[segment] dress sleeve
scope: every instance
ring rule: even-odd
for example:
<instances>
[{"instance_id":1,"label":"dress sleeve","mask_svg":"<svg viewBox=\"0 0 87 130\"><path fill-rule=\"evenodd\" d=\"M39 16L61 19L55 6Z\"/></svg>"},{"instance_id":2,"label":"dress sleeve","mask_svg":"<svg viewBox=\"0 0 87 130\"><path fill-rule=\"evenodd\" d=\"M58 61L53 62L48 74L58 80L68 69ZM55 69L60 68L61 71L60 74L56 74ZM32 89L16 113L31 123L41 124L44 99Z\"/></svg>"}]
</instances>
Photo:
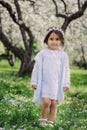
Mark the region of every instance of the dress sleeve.
<instances>
[{"instance_id":1,"label":"dress sleeve","mask_svg":"<svg viewBox=\"0 0 87 130\"><path fill-rule=\"evenodd\" d=\"M41 59L41 53L40 52L35 56L34 60L35 58L35 62L34 66L31 77L31 84L33 85L37 85L38 83L38 77L39 67L39 63Z\"/></svg>"},{"instance_id":2,"label":"dress sleeve","mask_svg":"<svg viewBox=\"0 0 87 130\"><path fill-rule=\"evenodd\" d=\"M64 87L70 87L70 68L68 55L66 53L65 64L65 74L64 83Z\"/></svg>"},{"instance_id":3,"label":"dress sleeve","mask_svg":"<svg viewBox=\"0 0 87 130\"><path fill-rule=\"evenodd\" d=\"M38 77L38 64L36 60L34 66L31 77L31 84L33 85L37 85Z\"/></svg>"}]
</instances>

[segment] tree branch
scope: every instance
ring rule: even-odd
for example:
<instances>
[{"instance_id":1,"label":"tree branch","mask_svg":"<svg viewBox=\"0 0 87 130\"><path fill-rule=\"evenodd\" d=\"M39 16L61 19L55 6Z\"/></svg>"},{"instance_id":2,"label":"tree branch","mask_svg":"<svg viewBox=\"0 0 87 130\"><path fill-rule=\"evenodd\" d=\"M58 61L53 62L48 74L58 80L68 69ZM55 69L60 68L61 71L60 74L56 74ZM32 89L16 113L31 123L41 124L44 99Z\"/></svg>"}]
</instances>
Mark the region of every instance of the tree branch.
<instances>
[{"instance_id":1,"label":"tree branch","mask_svg":"<svg viewBox=\"0 0 87 130\"><path fill-rule=\"evenodd\" d=\"M55 6L56 12L56 17L58 14L58 8L57 4L55 0L52 0Z\"/></svg>"},{"instance_id":2,"label":"tree branch","mask_svg":"<svg viewBox=\"0 0 87 130\"><path fill-rule=\"evenodd\" d=\"M33 36L32 32L29 27L27 27L23 21L22 16L22 15L18 1L19 0L14 0L15 6L18 14L18 18L19 20L17 21L22 21L23 22L20 26L20 30L21 30L24 41L26 48L27 52L31 54L28 55L32 55L32 51L34 39L34 34ZM29 41L28 42L25 32L26 31L29 37ZM29 47L27 43L29 42Z\"/></svg>"},{"instance_id":3,"label":"tree branch","mask_svg":"<svg viewBox=\"0 0 87 130\"><path fill-rule=\"evenodd\" d=\"M71 22L71 21L81 17L84 13L87 7L87 1L85 1L81 8L80 9L80 10L73 14L69 17L69 22Z\"/></svg>"},{"instance_id":4,"label":"tree branch","mask_svg":"<svg viewBox=\"0 0 87 130\"><path fill-rule=\"evenodd\" d=\"M84 13L87 7L87 0L86 0L82 6L81 8L80 6L80 10L68 17L67 16L61 28L65 31L68 26L70 23L72 21L76 19L81 17Z\"/></svg>"},{"instance_id":5,"label":"tree branch","mask_svg":"<svg viewBox=\"0 0 87 130\"><path fill-rule=\"evenodd\" d=\"M15 11L14 13L10 5L6 2L2 0L0 0L0 4L7 9L10 15L10 16L16 24L23 28L28 34L29 36L34 38L34 37L29 27L28 28L22 20L18 20L15 15Z\"/></svg>"},{"instance_id":6,"label":"tree branch","mask_svg":"<svg viewBox=\"0 0 87 130\"><path fill-rule=\"evenodd\" d=\"M17 18L16 20L15 12L13 12L12 7L6 2L2 0L0 0L0 4L7 9L11 17L15 23L19 24Z\"/></svg>"},{"instance_id":7,"label":"tree branch","mask_svg":"<svg viewBox=\"0 0 87 130\"><path fill-rule=\"evenodd\" d=\"M55 17L60 17L66 19L68 17L65 15L60 13L55 15L57 16Z\"/></svg>"},{"instance_id":8,"label":"tree branch","mask_svg":"<svg viewBox=\"0 0 87 130\"><path fill-rule=\"evenodd\" d=\"M30 27L27 27L23 21L19 19L16 18L15 13L15 11L14 13L11 6L9 6L11 5L6 2L2 0L0 0L0 4L4 7L6 8L10 15L10 16L14 22L18 25L19 25L20 28L24 29L27 33L29 37L29 48L28 52L29 52L31 56L32 54L32 50L34 39L34 34L33 36L31 29L30 31ZM17 0L14 1L17 2Z\"/></svg>"},{"instance_id":9,"label":"tree branch","mask_svg":"<svg viewBox=\"0 0 87 130\"><path fill-rule=\"evenodd\" d=\"M22 0L24 1L28 1L32 3L33 6L35 3L35 1L31 0Z\"/></svg>"},{"instance_id":10,"label":"tree branch","mask_svg":"<svg viewBox=\"0 0 87 130\"><path fill-rule=\"evenodd\" d=\"M21 29L21 26L19 26L21 33L22 37L26 50L28 50L28 43L25 31L22 27ZM14 0L14 2L17 12L18 16L18 20L23 21L22 16L21 10L19 5L18 0Z\"/></svg>"},{"instance_id":11,"label":"tree branch","mask_svg":"<svg viewBox=\"0 0 87 130\"><path fill-rule=\"evenodd\" d=\"M58 8L57 4L55 0L52 0L55 6L56 12L56 17L61 17L65 19L67 18L67 16L58 12Z\"/></svg>"},{"instance_id":12,"label":"tree branch","mask_svg":"<svg viewBox=\"0 0 87 130\"><path fill-rule=\"evenodd\" d=\"M66 11L67 7L67 6L64 0L60 0L63 2L65 10L65 12L67 12L67 9ZM68 13L66 13L66 14L67 14Z\"/></svg>"},{"instance_id":13,"label":"tree branch","mask_svg":"<svg viewBox=\"0 0 87 130\"><path fill-rule=\"evenodd\" d=\"M1 12L0 13L0 29L2 32L2 23Z\"/></svg>"},{"instance_id":14,"label":"tree branch","mask_svg":"<svg viewBox=\"0 0 87 130\"><path fill-rule=\"evenodd\" d=\"M1 31L3 30L0 30L0 39L4 45L4 46L10 50L22 61L23 61L24 57L24 55L22 51L20 51L22 50L18 48L12 45L14 44L12 42L8 40L7 36Z\"/></svg>"},{"instance_id":15,"label":"tree branch","mask_svg":"<svg viewBox=\"0 0 87 130\"><path fill-rule=\"evenodd\" d=\"M77 0L78 6L78 10L80 10L80 0Z\"/></svg>"},{"instance_id":16,"label":"tree branch","mask_svg":"<svg viewBox=\"0 0 87 130\"><path fill-rule=\"evenodd\" d=\"M67 27L70 23L72 21L76 19L81 17L84 13L87 7L87 0L86 0L82 6L81 8L80 1L81 0L78 0L78 8L79 10L73 14L72 14L69 16L62 14L58 12L58 8L57 4L55 0L52 0L55 6L56 12L56 17L60 17L65 19L63 24L62 27L61 27L64 32L65 32L65 31ZM64 3L65 11L66 12L66 4L64 0L60 0ZM66 13L66 14L67 14L68 13Z\"/></svg>"}]
</instances>

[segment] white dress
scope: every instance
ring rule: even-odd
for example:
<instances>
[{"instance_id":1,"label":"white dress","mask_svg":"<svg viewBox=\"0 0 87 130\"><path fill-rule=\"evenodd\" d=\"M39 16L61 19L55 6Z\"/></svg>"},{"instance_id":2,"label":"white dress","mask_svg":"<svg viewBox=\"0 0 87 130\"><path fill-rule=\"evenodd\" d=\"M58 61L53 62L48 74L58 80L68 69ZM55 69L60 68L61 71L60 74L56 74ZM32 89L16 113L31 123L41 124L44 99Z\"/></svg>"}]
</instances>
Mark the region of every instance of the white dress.
<instances>
[{"instance_id":1,"label":"white dress","mask_svg":"<svg viewBox=\"0 0 87 130\"><path fill-rule=\"evenodd\" d=\"M60 58L59 54L60 54L58 50L49 50L47 47L46 50L43 56L43 60L42 75L42 88L41 93L42 97L53 99L57 100L58 94L58 86L59 88L58 83L58 75L60 68Z\"/></svg>"},{"instance_id":2,"label":"white dress","mask_svg":"<svg viewBox=\"0 0 87 130\"><path fill-rule=\"evenodd\" d=\"M65 86L68 87L70 86L70 74L69 61L67 53L63 50L62 49L59 51L54 51L50 50L47 48L46 48L42 50L36 55L35 60L35 64L32 72L31 79L31 83L32 85L36 85L37 87L37 88L34 92L33 102L36 104L41 104L42 102L42 97L46 97L52 99L58 100L58 105L61 104L61 103L64 99L64 93L63 89Z\"/></svg>"}]
</instances>

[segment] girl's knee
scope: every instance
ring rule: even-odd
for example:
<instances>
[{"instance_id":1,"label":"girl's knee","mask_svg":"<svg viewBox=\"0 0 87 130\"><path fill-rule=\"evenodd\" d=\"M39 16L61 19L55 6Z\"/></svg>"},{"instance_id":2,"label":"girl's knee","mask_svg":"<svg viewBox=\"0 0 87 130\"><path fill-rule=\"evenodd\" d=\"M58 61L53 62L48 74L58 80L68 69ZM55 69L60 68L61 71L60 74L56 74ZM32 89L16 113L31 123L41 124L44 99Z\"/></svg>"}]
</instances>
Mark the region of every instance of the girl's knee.
<instances>
[{"instance_id":1,"label":"girl's knee","mask_svg":"<svg viewBox=\"0 0 87 130\"><path fill-rule=\"evenodd\" d=\"M58 101L57 100L53 100L52 99L51 104L52 107L56 107L58 103Z\"/></svg>"},{"instance_id":2,"label":"girl's knee","mask_svg":"<svg viewBox=\"0 0 87 130\"><path fill-rule=\"evenodd\" d=\"M49 99L43 98L43 104L45 107L49 107L51 103L51 100Z\"/></svg>"}]
</instances>

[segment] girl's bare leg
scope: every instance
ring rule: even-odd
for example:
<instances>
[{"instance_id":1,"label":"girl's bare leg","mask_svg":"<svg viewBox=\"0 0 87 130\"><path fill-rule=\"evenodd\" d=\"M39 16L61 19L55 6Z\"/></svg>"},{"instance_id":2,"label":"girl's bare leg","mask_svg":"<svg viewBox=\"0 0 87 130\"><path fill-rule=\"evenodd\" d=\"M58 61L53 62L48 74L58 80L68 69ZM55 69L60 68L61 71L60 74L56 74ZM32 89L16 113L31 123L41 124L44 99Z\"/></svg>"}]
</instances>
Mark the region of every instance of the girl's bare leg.
<instances>
[{"instance_id":1,"label":"girl's bare leg","mask_svg":"<svg viewBox=\"0 0 87 130\"><path fill-rule=\"evenodd\" d=\"M42 115L41 124L42 126L46 126L47 124L47 116L48 112L51 102L51 100L47 98L43 98L42 101L43 102L42 107Z\"/></svg>"},{"instance_id":2,"label":"girl's bare leg","mask_svg":"<svg viewBox=\"0 0 87 130\"><path fill-rule=\"evenodd\" d=\"M42 118L46 119L47 117L48 112L51 102L51 100L47 98L43 98L42 101L43 101L42 108Z\"/></svg>"},{"instance_id":3,"label":"girl's bare leg","mask_svg":"<svg viewBox=\"0 0 87 130\"><path fill-rule=\"evenodd\" d=\"M58 101L56 100L51 100L50 111L50 121L53 121L53 123L56 117L57 111L57 107Z\"/></svg>"}]
</instances>

